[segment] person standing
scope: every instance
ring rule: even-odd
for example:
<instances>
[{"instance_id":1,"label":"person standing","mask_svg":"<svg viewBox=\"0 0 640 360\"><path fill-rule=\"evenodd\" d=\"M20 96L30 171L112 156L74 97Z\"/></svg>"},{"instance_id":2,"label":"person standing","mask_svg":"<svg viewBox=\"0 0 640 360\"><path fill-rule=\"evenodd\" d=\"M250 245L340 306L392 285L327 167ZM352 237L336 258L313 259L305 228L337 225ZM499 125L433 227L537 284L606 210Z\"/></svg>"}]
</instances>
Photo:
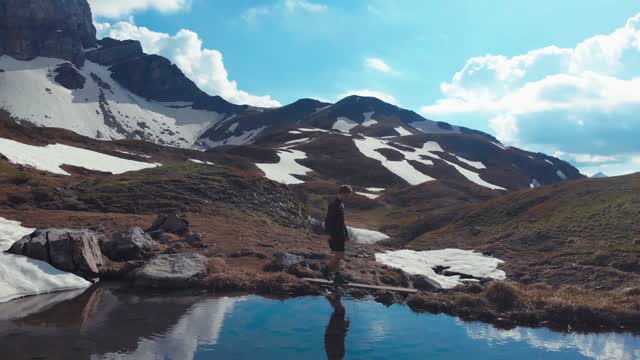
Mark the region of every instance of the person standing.
<instances>
[{"instance_id":1,"label":"person standing","mask_svg":"<svg viewBox=\"0 0 640 360\"><path fill-rule=\"evenodd\" d=\"M345 255L345 242L349 240L349 234L345 223L344 208L344 202L349 198L353 191L349 185L344 185L339 188L337 196L334 200L328 207L325 222L325 230L329 235L329 247L333 253L333 257L328 264L326 270L326 276L330 278L333 274L334 283L339 284L343 284L348 283L340 271L341 263Z\"/></svg>"}]
</instances>

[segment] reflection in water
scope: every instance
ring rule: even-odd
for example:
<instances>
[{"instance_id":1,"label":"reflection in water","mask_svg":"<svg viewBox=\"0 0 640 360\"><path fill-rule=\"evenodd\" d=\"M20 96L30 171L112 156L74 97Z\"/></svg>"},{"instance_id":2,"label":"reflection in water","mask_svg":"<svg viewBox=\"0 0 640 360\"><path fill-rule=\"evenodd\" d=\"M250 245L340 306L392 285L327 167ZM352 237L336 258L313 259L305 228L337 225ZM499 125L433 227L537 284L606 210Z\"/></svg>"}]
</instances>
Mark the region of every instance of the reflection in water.
<instances>
[{"instance_id":1,"label":"reflection in water","mask_svg":"<svg viewBox=\"0 0 640 360\"><path fill-rule=\"evenodd\" d=\"M199 344L216 344L225 316L232 308L237 299L223 298L204 298L200 296L168 296L164 294L136 294L119 289L97 286L70 300L69 296L77 293L59 293L55 299L49 296L26 298L0 305L0 314L6 315L14 309L22 309L31 306L36 309L45 309L40 312L17 311L16 316L0 318L0 351L5 359L29 359L33 358L56 359L192 359Z\"/></svg>"},{"instance_id":2,"label":"reflection in water","mask_svg":"<svg viewBox=\"0 0 640 360\"><path fill-rule=\"evenodd\" d=\"M476 340L483 340L492 345L501 345L512 341L525 342L533 347L555 352L570 349L574 349L586 357L599 360L625 360L640 359L640 350L637 338L627 334L620 334L612 333L596 335L571 333L567 334L560 333L545 329L517 328L509 330L501 330L484 323L467 323L457 320L457 322L464 326L469 337Z\"/></svg>"},{"instance_id":3,"label":"reflection in water","mask_svg":"<svg viewBox=\"0 0 640 360\"><path fill-rule=\"evenodd\" d=\"M341 301L341 297L338 292L334 295L326 296L333 308L333 311L325 332L325 351L329 360L342 360L345 356L345 340L348 332L349 322L346 318L346 311L344 306Z\"/></svg>"},{"instance_id":4,"label":"reflection in water","mask_svg":"<svg viewBox=\"0 0 640 360\"><path fill-rule=\"evenodd\" d=\"M56 359L129 360L166 359L177 360L210 359L319 359L412 359L421 358L440 359L463 358L519 359L640 359L640 338L624 334L585 335L556 333L545 329L517 328L509 331L499 330L482 323L467 323L445 315L415 314L408 307L396 305L387 308L375 302L342 298L338 295L328 297L330 308L322 297L306 297L281 301L253 296L237 298L197 296L191 294L143 293L102 284L82 291L37 296L0 304L0 359Z\"/></svg>"},{"instance_id":5,"label":"reflection in water","mask_svg":"<svg viewBox=\"0 0 640 360\"><path fill-rule=\"evenodd\" d=\"M206 345L215 345L218 340L225 316L232 311L234 304L238 299L226 298L219 299L207 299L191 308L166 334L155 336L151 338L141 338L135 351L123 353L112 353L91 357L91 359L109 360L116 359L175 359L192 360L199 346Z\"/></svg>"}]
</instances>

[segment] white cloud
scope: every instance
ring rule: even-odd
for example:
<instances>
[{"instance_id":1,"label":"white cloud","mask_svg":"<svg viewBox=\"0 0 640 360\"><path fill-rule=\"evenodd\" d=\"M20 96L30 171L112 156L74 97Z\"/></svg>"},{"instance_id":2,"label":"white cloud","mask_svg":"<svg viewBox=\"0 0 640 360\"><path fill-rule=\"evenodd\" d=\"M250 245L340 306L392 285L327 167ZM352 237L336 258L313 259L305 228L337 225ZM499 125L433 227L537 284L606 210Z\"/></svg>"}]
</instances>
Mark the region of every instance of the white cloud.
<instances>
[{"instance_id":1,"label":"white cloud","mask_svg":"<svg viewBox=\"0 0 640 360\"><path fill-rule=\"evenodd\" d=\"M123 40L128 39L139 40L147 53L158 54L166 57L172 61L192 80L204 91L213 95L219 95L229 101L238 104L247 104L262 107L275 107L282 105L269 96L259 96L253 95L239 89L236 82L230 80L224 64L222 54L216 50L203 48L202 42L197 33L183 29L173 35L152 31L144 27L139 27L129 22L119 22L115 24L101 23L96 24L99 37L110 37Z\"/></svg>"},{"instance_id":2,"label":"white cloud","mask_svg":"<svg viewBox=\"0 0 640 360\"><path fill-rule=\"evenodd\" d=\"M329 8L325 5L305 0L285 0L284 8L289 12L294 12L298 10L314 13L323 12Z\"/></svg>"},{"instance_id":3,"label":"white cloud","mask_svg":"<svg viewBox=\"0 0 640 360\"><path fill-rule=\"evenodd\" d=\"M337 100L339 100L349 96L354 95L369 97L375 97L383 101L394 105L398 105L398 101L394 96L378 91L366 89L361 89L359 90L352 90L341 94L337 96Z\"/></svg>"},{"instance_id":4,"label":"white cloud","mask_svg":"<svg viewBox=\"0 0 640 360\"><path fill-rule=\"evenodd\" d=\"M499 55L487 55L469 59L463 68L452 77L451 81L441 84L442 99L421 108L423 114L431 117L472 114L489 122L500 140L516 146L536 147L547 152L551 149L556 149L566 154L566 158L577 164L589 165L595 162L614 162L627 157L619 155L637 151L637 139L640 135L640 64L640 13L628 20L624 26L607 35L600 35L589 38L572 48L547 47L530 51L526 54L510 57ZM570 156L570 154L592 154L589 156Z\"/></svg>"},{"instance_id":5,"label":"white cloud","mask_svg":"<svg viewBox=\"0 0 640 360\"><path fill-rule=\"evenodd\" d=\"M189 8L191 4L191 0L89 0L93 15L97 17L120 18L130 15L137 11L154 10L166 13L170 13Z\"/></svg>"},{"instance_id":6,"label":"white cloud","mask_svg":"<svg viewBox=\"0 0 640 360\"><path fill-rule=\"evenodd\" d=\"M390 66L381 59L377 58L367 58L366 61L366 66L377 71L379 71L385 73L392 73L393 71L392 67Z\"/></svg>"},{"instance_id":7,"label":"white cloud","mask_svg":"<svg viewBox=\"0 0 640 360\"><path fill-rule=\"evenodd\" d=\"M260 17L271 15L280 15L289 16L298 13L305 13L316 14L325 12L329 9L327 5L304 0L282 0L268 6L261 6L248 8L242 15L242 18L249 23L254 23Z\"/></svg>"},{"instance_id":8,"label":"white cloud","mask_svg":"<svg viewBox=\"0 0 640 360\"><path fill-rule=\"evenodd\" d=\"M244 20L250 23L252 23L256 21L258 17L267 15L271 13L271 9L268 7L253 7L248 9L244 12L242 16Z\"/></svg>"}]
</instances>

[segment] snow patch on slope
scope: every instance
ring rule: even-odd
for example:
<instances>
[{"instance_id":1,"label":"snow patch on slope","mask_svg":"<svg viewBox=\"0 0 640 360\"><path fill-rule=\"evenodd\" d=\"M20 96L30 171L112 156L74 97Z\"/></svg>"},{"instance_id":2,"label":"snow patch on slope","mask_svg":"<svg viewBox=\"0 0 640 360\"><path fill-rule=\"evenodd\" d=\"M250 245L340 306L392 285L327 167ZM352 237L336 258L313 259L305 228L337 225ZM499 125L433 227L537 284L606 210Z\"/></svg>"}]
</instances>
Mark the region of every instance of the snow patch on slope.
<instances>
[{"instance_id":1,"label":"snow patch on slope","mask_svg":"<svg viewBox=\"0 0 640 360\"><path fill-rule=\"evenodd\" d=\"M496 190L505 190L504 188L487 182L482 179L478 173L466 169L439 156L436 152L444 152L440 145L436 142L430 141L423 144L422 148L414 148L416 151L404 151L390 145L388 140L365 137L362 139L353 139L356 145L362 154L370 158L380 161L383 166L412 185L418 185L435 179L419 171L408 162L410 160L420 162L426 165L433 165L433 161L424 159L426 157L438 159L448 164L453 167L462 175L470 181L485 187ZM376 149L390 149L402 153L406 159L399 161L390 161ZM479 166L485 167L483 163L472 162L465 159L458 158L474 167Z\"/></svg>"},{"instance_id":2,"label":"snow patch on slope","mask_svg":"<svg viewBox=\"0 0 640 360\"><path fill-rule=\"evenodd\" d=\"M407 136L414 135L409 131L404 128L405 127L400 126L399 127L395 127L394 130L401 136Z\"/></svg>"},{"instance_id":3,"label":"snow patch on slope","mask_svg":"<svg viewBox=\"0 0 640 360\"><path fill-rule=\"evenodd\" d=\"M361 139L354 139L354 143L362 154L368 157L379 161L386 168L412 185L417 185L426 182L431 181L435 179L415 169L407 160L414 160L420 162L426 165L433 165L432 161L423 159L419 156L424 154L419 151L411 152L407 151L403 151L389 145L387 141L380 139L368 137ZM400 152L406 157L401 161L391 161L375 149L385 149L385 148Z\"/></svg>"},{"instance_id":4,"label":"snow patch on slope","mask_svg":"<svg viewBox=\"0 0 640 360\"><path fill-rule=\"evenodd\" d=\"M237 136L231 136L223 140L218 141L214 141L210 139L201 139L202 143L211 148L226 145L242 145L252 143L255 138L265 129L268 128L265 126L251 130L245 131L241 134Z\"/></svg>"},{"instance_id":5,"label":"snow patch on slope","mask_svg":"<svg viewBox=\"0 0 640 360\"><path fill-rule=\"evenodd\" d=\"M85 168L91 170L107 172L114 174L119 174L130 171L135 171L159 166L161 164L134 161L108 155L88 150L61 144L48 145L44 147L35 146L21 143L8 139L0 138L0 153L4 154L12 163L24 165L48 172L64 175L71 175L61 168L63 164Z\"/></svg>"},{"instance_id":6,"label":"snow patch on slope","mask_svg":"<svg viewBox=\"0 0 640 360\"><path fill-rule=\"evenodd\" d=\"M556 174L563 180L567 180L568 178L564 172L560 170L557 170Z\"/></svg>"},{"instance_id":7,"label":"snow patch on slope","mask_svg":"<svg viewBox=\"0 0 640 360\"><path fill-rule=\"evenodd\" d=\"M16 118L40 126L64 128L89 137L112 140L130 137L189 148L198 138L202 132L222 119L225 115L209 111L193 109L191 103L180 102L164 103L147 100L132 93L113 80L107 67L86 60L84 67L75 70L86 79L84 88L70 91L54 81L54 71L64 60L40 57L29 61L20 61L6 55L0 57L0 67L6 71L0 74L0 107Z\"/></svg>"},{"instance_id":8,"label":"snow patch on slope","mask_svg":"<svg viewBox=\"0 0 640 360\"><path fill-rule=\"evenodd\" d=\"M371 230L347 227L348 232L351 240L357 243L364 244L372 244L384 240L389 239L389 236L383 233L376 231Z\"/></svg>"},{"instance_id":9,"label":"snow patch on slope","mask_svg":"<svg viewBox=\"0 0 640 360\"><path fill-rule=\"evenodd\" d=\"M468 165L480 170L481 169L486 169L485 165L481 162L477 161L472 161L468 160L456 155L454 155L458 160Z\"/></svg>"},{"instance_id":10,"label":"snow patch on slope","mask_svg":"<svg viewBox=\"0 0 640 360\"><path fill-rule=\"evenodd\" d=\"M310 139L308 138L302 138L298 139L292 140L285 142L285 145L294 144L296 144L308 141Z\"/></svg>"},{"instance_id":11,"label":"snow patch on slope","mask_svg":"<svg viewBox=\"0 0 640 360\"><path fill-rule=\"evenodd\" d=\"M344 133L349 133L351 129L359 125L358 124L358 123L351 120L345 117L338 117L332 127L333 130L337 130Z\"/></svg>"},{"instance_id":12,"label":"snow patch on slope","mask_svg":"<svg viewBox=\"0 0 640 360\"><path fill-rule=\"evenodd\" d=\"M496 142L491 142L492 145L493 143L493 145L506 151L510 150L509 149L503 145Z\"/></svg>"},{"instance_id":13,"label":"snow patch on slope","mask_svg":"<svg viewBox=\"0 0 640 360\"><path fill-rule=\"evenodd\" d=\"M448 276L437 274L434 270L435 267L447 267L448 271L472 276L476 278L489 278L499 280L503 280L507 277L505 272L497 269L497 266L504 261L467 250L455 249L444 249L440 250L424 251L402 250L392 251L376 254L376 261L384 264L388 266L400 269L412 275L420 275L425 276L442 289L452 288L463 283L465 279L461 279L459 275Z\"/></svg>"},{"instance_id":14,"label":"snow patch on slope","mask_svg":"<svg viewBox=\"0 0 640 360\"><path fill-rule=\"evenodd\" d=\"M365 127L369 127L378 124L378 121L372 118L372 117L375 112L367 112L363 113L364 118L364 122L361 125Z\"/></svg>"},{"instance_id":15,"label":"snow patch on slope","mask_svg":"<svg viewBox=\"0 0 640 360\"><path fill-rule=\"evenodd\" d=\"M387 189L383 188L369 187L371 188L366 188L367 191L374 192L382 192L386 190Z\"/></svg>"},{"instance_id":16,"label":"snow patch on slope","mask_svg":"<svg viewBox=\"0 0 640 360\"><path fill-rule=\"evenodd\" d=\"M194 163L205 165L216 165L212 162L199 160L200 159L190 159L188 160Z\"/></svg>"},{"instance_id":17,"label":"snow patch on slope","mask_svg":"<svg viewBox=\"0 0 640 360\"><path fill-rule=\"evenodd\" d=\"M540 182L536 179L534 177L531 181L530 186L530 188L536 188L541 186Z\"/></svg>"},{"instance_id":18,"label":"snow patch on slope","mask_svg":"<svg viewBox=\"0 0 640 360\"><path fill-rule=\"evenodd\" d=\"M378 194L374 194L362 192L355 192L358 194L366 197L370 199L376 199L380 197L380 195Z\"/></svg>"},{"instance_id":19,"label":"snow patch on slope","mask_svg":"<svg viewBox=\"0 0 640 360\"><path fill-rule=\"evenodd\" d=\"M51 292L90 287L91 283L73 274L63 272L42 261L36 260L21 256L5 253L14 243L23 237L32 233L36 229L25 228L18 222L0 218L0 302L4 302L21 297Z\"/></svg>"},{"instance_id":20,"label":"snow patch on slope","mask_svg":"<svg viewBox=\"0 0 640 360\"><path fill-rule=\"evenodd\" d=\"M265 173L265 177L274 181L289 185L290 184L300 184L305 182L293 176L294 175L304 176L313 170L298 164L296 161L308 158L303 151L287 149L289 150L278 150L277 153L280 159L279 163L271 164L268 163L264 164L256 164L256 166Z\"/></svg>"}]
</instances>

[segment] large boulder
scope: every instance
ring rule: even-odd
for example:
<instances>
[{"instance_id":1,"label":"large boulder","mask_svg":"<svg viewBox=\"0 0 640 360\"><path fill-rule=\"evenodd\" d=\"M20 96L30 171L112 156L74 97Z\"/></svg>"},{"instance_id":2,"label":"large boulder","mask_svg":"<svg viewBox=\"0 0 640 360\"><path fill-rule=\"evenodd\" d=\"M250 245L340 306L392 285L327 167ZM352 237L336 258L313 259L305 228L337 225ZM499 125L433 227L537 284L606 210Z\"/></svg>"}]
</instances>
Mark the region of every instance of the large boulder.
<instances>
[{"instance_id":1,"label":"large boulder","mask_svg":"<svg viewBox=\"0 0 640 360\"><path fill-rule=\"evenodd\" d=\"M114 261L121 261L138 260L148 258L151 254L153 250L159 244L154 240L139 227L130 227L129 229L115 234L109 239L101 240L101 249L105 256Z\"/></svg>"},{"instance_id":2,"label":"large boulder","mask_svg":"<svg viewBox=\"0 0 640 360\"><path fill-rule=\"evenodd\" d=\"M53 266L61 270L74 273L84 277L95 277L99 272L100 268L103 264L103 258L99 243L100 234L94 232L86 229L38 229L33 233L24 237L13 245L7 252L19 255L23 255L31 258L48 262Z\"/></svg>"},{"instance_id":3,"label":"large boulder","mask_svg":"<svg viewBox=\"0 0 640 360\"><path fill-rule=\"evenodd\" d=\"M152 259L142 267L134 272L133 277L135 285L144 287L163 288L187 288L202 285L208 273L208 259L200 254L186 253L179 253L175 254L162 254L157 256Z\"/></svg>"}]
</instances>

